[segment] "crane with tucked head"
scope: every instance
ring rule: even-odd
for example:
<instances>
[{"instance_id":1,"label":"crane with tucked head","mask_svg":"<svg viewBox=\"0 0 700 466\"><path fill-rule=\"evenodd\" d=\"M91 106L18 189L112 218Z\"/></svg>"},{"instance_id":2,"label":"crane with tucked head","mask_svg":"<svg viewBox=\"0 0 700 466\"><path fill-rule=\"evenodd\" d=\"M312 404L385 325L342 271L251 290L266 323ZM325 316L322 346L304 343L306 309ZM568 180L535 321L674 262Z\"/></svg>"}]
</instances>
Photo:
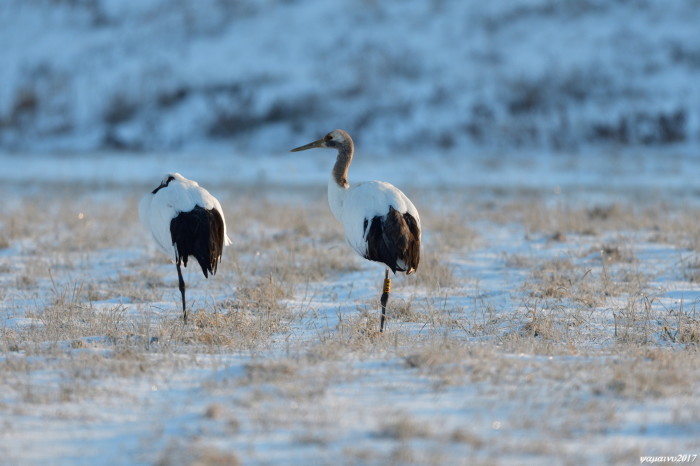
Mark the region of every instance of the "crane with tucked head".
<instances>
[{"instance_id":1,"label":"crane with tucked head","mask_svg":"<svg viewBox=\"0 0 700 466\"><path fill-rule=\"evenodd\" d=\"M187 315L185 293L185 285L181 270L181 264L187 266L189 256L194 256L200 266L205 277L216 274L217 268L222 255L223 247L232 243L227 235L223 210L218 200L196 182L188 179L176 172L165 176L159 186L142 198L139 205L139 215L142 223L152 236L159 248L175 262L178 274L179 288L181 293L184 323L187 324Z\"/></svg>"},{"instance_id":2,"label":"crane with tucked head","mask_svg":"<svg viewBox=\"0 0 700 466\"><path fill-rule=\"evenodd\" d=\"M346 239L351 248L363 258L385 264L386 268L383 290L380 301L381 307L380 332L383 332L387 304L391 286L389 271L410 274L416 271L420 258L421 227L418 211L406 195L390 183L379 181L371 181L349 185L347 173L354 154L354 145L350 136L344 130L336 129L320 139L291 150L293 152L317 148L328 148L337 150L337 157L328 185L328 202L333 215L343 225Z\"/></svg>"}]
</instances>

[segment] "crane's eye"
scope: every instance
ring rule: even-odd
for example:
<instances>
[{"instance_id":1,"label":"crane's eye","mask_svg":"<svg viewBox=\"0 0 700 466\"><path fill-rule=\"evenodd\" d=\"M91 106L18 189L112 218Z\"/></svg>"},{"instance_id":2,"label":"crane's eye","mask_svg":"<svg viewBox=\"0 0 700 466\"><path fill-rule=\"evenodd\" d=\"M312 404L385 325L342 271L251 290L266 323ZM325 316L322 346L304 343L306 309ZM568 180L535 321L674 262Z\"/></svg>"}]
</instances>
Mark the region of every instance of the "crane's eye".
<instances>
[{"instance_id":1,"label":"crane's eye","mask_svg":"<svg viewBox=\"0 0 700 466\"><path fill-rule=\"evenodd\" d=\"M326 140L324 141L328 141L327 142L332 140L332 136L329 134L327 135L326 135L324 139Z\"/></svg>"}]
</instances>

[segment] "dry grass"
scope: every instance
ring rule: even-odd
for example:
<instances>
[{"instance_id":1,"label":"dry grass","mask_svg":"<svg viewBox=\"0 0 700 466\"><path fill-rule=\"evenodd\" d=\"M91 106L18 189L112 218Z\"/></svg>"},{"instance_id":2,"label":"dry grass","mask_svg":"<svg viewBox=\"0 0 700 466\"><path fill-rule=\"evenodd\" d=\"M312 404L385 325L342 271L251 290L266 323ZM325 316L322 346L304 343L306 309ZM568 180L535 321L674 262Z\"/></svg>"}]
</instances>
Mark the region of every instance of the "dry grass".
<instances>
[{"instance_id":1,"label":"dry grass","mask_svg":"<svg viewBox=\"0 0 700 466\"><path fill-rule=\"evenodd\" d=\"M480 241L479 233L471 226L472 221L469 217L468 213L461 210L451 210L443 211L428 209L422 213L421 218L422 228L426 235L423 239L425 246L429 249L441 254L472 250L477 247Z\"/></svg>"},{"instance_id":2,"label":"dry grass","mask_svg":"<svg viewBox=\"0 0 700 466\"><path fill-rule=\"evenodd\" d=\"M238 457L235 453L221 450L213 446L208 446L200 442L194 441L190 442L172 441L161 454L160 458L154 463L158 466L237 466L242 464Z\"/></svg>"},{"instance_id":3,"label":"dry grass","mask_svg":"<svg viewBox=\"0 0 700 466\"><path fill-rule=\"evenodd\" d=\"M188 283L191 323L183 326L173 268L166 260L144 250L145 236L128 207L85 201L80 219L61 196L50 202L42 220L11 209L0 217L0 249L18 248L22 253L0 257L1 295L7 326L0 327L0 385L5 394L0 409L41 416L45 407L118 403L146 410L151 406L149 386L164 386L187 392L191 410L164 416L163 423L185 418L195 426L178 440L156 433L160 446L148 459L158 464L237 464L255 458L255 450L269 438L283 438L321 455L326 448L349 462L444 463L467 457L486 463L495 455L528 452L533 458L556 462L567 458L555 445L584 438L598 441L630 421L624 416L652 402L665 406L698 398L700 321L694 300L669 301L659 283L666 276L696 284L698 261L687 251L678 252L677 269L648 268L641 242L667 241L667 245L696 248L697 228L676 218L672 209L634 208L621 204L581 207L507 199L445 208L447 215L425 214L423 259L415 276L396 279L389 304L387 332L379 334L379 295L351 301L328 284L342 284L347 290L363 264L348 248L322 197L304 204L279 205L254 195L223 200L234 245L226 251L217 276ZM486 247L493 261L484 274L502 274L503 289L481 288L477 269L461 270ZM489 233L515 224L525 236L511 235L516 247L496 241ZM450 396L440 410L426 414L411 404L414 396L424 406ZM381 449L352 443L345 432L360 427L353 435L381 444ZM37 214L46 199L27 199L20 208ZM687 415L677 412L669 422L688 423ZM551 442L531 441L524 433L548 437ZM618 453L596 449L605 459ZM249 443L248 449L226 448Z\"/></svg>"},{"instance_id":4,"label":"dry grass","mask_svg":"<svg viewBox=\"0 0 700 466\"><path fill-rule=\"evenodd\" d=\"M692 256L682 261L683 278L688 281L692 283L696 283L700 282L700 257L696 256Z\"/></svg>"},{"instance_id":5,"label":"dry grass","mask_svg":"<svg viewBox=\"0 0 700 466\"><path fill-rule=\"evenodd\" d=\"M635 346L624 350L627 354L628 358L613 363L600 377L604 384L596 386L595 393L610 391L619 396L633 398L640 400L682 395L689 395L694 393L693 381L683 375L685 371L694 371L698 366L696 351L681 352L655 348L639 348Z\"/></svg>"},{"instance_id":6,"label":"dry grass","mask_svg":"<svg viewBox=\"0 0 700 466\"><path fill-rule=\"evenodd\" d=\"M387 437L392 439L405 441L417 438L424 438L432 436L431 431L425 424L418 421L405 414L399 414L393 419L385 421L381 427L378 435L381 437Z\"/></svg>"},{"instance_id":7,"label":"dry grass","mask_svg":"<svg viewBox=\"0 0 700 466\"><path fill-rule=\"evenodd\" d=\"M406 282L413 286L418 286L426 288L434 292L444 288L455 287L458 283L454 275L453 267L449 263L447 257L440 255L436 256L430 251L424 251L418 268L415 273L406 277Z\"/></svg>"},{"instance_id":8,"label":"dry grass","mask_svg":"<svg viewBox=\"0 0 700 466\"><path fill-rule=\"evenodd\" d=\"M563 204L552 206L542 202L535 202L527 205L515 203L504 208L505 214L520 220L529 233L543 233L554 240L566 239L567 235L572 234L594 236L607 231L622 231L630 229L639 230L657 228L659 220L666 214L657 206L639 209L617 203L580 207Z\"/></svg>"},{"instance_id":9,"label":"dry grass","mask_svg":"<svg viewBox=\"0 0 700 466\"><path fill-rule=\"evenodd\" d=\"M618 294L610 290L612 286L605 271L593 272L591 268L577 266L569 259L555 259L543 263L535 268L532 274L533 281L524 285L525 289L529 291L531 297L545 300L566 301L572 301L588 307L595 307L603 305L607 295Z\"/></svg>"}]
</instances>

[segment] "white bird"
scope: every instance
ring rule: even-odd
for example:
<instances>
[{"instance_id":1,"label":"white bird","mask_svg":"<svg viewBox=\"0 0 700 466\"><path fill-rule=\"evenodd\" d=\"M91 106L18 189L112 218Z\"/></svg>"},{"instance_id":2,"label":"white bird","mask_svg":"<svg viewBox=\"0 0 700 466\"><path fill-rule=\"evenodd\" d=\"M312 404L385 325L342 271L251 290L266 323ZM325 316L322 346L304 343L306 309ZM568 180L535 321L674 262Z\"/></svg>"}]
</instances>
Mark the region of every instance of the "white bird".
<instances>
[{"instance_id":1,"label":"white bird","mask_svg":"<svg viewBox=\"0 0 700 466\"><path fill-rule=\"evenodd\" d=\"M180 266L182 262L186 268L189 256L194 256L201 268L205 278L216 273L219 260L221 259L223 247L232 243L227 235L224 214L219 201L196 182L188 179L177 173L166 174L159 186L142 198L139 205L139 215L142 223L151 233L158 247L176 263L183 308L183 320L187 324L187 315L185 295L185 285Z\"/></svg>"},{"instance_id":2,"label":"white bird","mask_svg":"<svg viewBox=\"0 0 700 466\"><path fill-rule=\"evenodd\" d=\"M346 239L351 248L363 258L383 263L387 266L381 300L381 309L380 332L383 332L386 308L390 290L389 268L394 274L398 271L412 274L419 264L421 231L419 214L412 202L399 189L387 182L377 181L362 182L351 186L347 178L348 169L354 155L354 145L350 136L344 130L336 129L321 139L290 150L294 152L317 148L329 148L338 150L337 157L328 186L328 201L333 214L343 225Z\"/></svg>"}]
</instances>

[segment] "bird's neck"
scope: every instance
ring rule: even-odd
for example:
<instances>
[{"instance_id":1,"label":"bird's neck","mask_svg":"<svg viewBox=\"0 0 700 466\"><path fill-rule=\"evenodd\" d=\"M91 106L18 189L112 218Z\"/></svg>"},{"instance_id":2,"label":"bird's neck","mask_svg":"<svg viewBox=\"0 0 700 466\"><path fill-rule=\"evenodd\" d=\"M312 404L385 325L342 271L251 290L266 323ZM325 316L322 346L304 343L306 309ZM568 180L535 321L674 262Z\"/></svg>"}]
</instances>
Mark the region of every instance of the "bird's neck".
<instances>
[{"instance_id":1,"label":"bird's neck","mask_svg":"<svg viewBox=\"0 0 700 466\"><path fill-rule=\"evenodd\" d=\"M348 188L349 184L347 175L349 167L353 157L354 149L353 142L349 139L348 141L344 141L338 149L337 159L332 172L332 178L339 187L344 188Z\"/></svg>"}]
</instances>

